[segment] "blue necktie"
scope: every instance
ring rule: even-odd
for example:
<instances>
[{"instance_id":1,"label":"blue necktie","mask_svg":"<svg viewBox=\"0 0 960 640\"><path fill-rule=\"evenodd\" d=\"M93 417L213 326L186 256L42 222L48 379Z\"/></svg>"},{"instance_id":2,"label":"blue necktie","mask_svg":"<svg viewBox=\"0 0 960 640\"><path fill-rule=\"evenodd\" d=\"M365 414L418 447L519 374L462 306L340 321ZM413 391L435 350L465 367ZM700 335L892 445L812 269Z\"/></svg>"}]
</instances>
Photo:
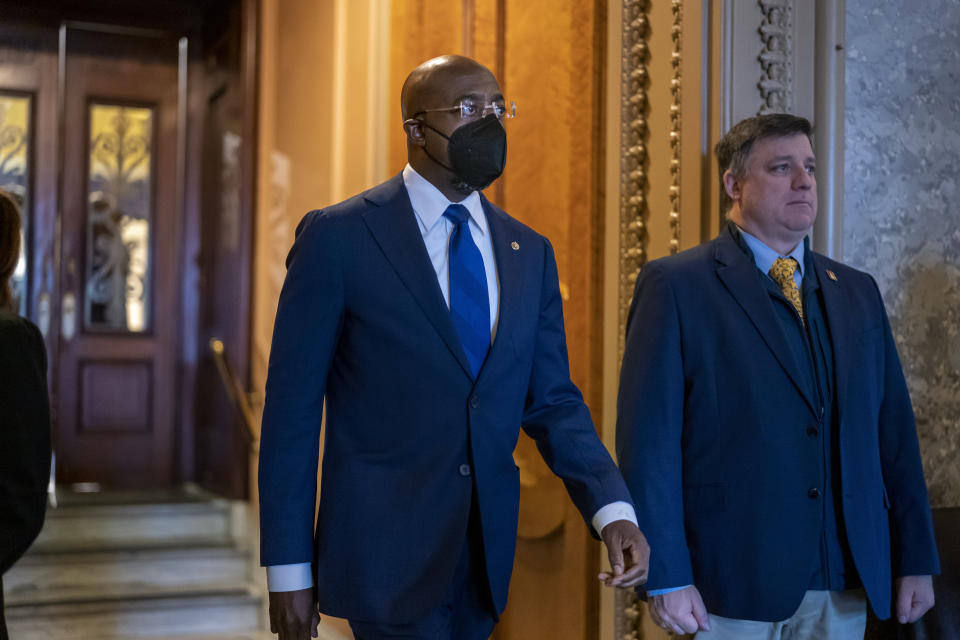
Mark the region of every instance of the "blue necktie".
<instances>
[{"instance_id":1,"label":"blue necktie","mask_svg":"<svg viewBox=\"0 0 960 640\"><path fill-rule=\"evenodd\" d=\"M489 349L491 332L489 301L486 275L481 254L473 239L468 225L470 216L466 206L452 203L443 213L454 225L449 242L449 293L451 317L472 370L473 376L477 377Z\"/></svg>"}]
</instances>

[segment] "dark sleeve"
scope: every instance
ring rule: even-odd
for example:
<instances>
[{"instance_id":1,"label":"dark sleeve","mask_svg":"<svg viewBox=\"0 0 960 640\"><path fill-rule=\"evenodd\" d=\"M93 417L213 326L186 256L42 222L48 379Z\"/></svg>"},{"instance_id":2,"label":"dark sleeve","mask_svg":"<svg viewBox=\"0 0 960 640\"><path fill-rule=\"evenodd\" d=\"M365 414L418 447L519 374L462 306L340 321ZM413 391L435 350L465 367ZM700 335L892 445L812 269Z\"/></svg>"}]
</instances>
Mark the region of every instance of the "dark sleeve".
<instances>
[{"instance_id":1,"label":"dark sleeve","mask_svg":"<svg viewBox=\"0 0 960 640\"><path fill-rule=\"evenodd\" d=\"M928 495L924 477L914 416L906 383L888 319L879 290L874 280L873 285L882 322L884 347L882 396L878 424L880 452L884 486L890 506L891 540L894 577L940 574L940 567L935 541Z\"/></svg>"},{"instance_id":2,"label":"dark sleeve","mask_svg":"<svg viewBox=\"0 0 960 640\"><path fill-rule=\"evenodd\" d=\"M51 441L46 372L47 360L42 336L34 325L24 320L7 321L5 317L0 324L0 574L6 572L23 554L38 535L44 520L50 467Z\"/></svg>"},{"instance_id":3,"label":"dark sleeve","mask_svg":"<svg viewBox=\"0 0 960 640\"><path fill-rule=\"evenodd\" d=\"M590 522L600 508L617 501L631 502L624 482L610 455L597 435L589 412L579 391L570 378L557 267L552 248L545 240L544 268L541 289L539 322L531 376L529 383L523 418L523 430L534 439L543 458L554 473L562 479L571 498L585 520L592 535L597 536Z\"/></svg>"},{"instance_id":4,"label":"dark sleeve","mask_svg":"<svg viewBox=\"0 0 960 640\"><path fill-rule=\"evenodd\" d=\"M619 464L636 505L638 522L650 545L652 555L647 589L682 587L693 583L692 566L685 535L682 481L682 437L685 390L679 313L670 280L658 264L650 263L639 274L627 323L625 347L620 377L617 411L616 447Z\"/></svg>"},{"instance_id":5,"label":"dark sleeve","mask_svg":"<svg viewBox=\"0 0 960 640\"><path fill-rule=\"evenodd\" d=\"M339 237L327 218L316 211L307 215L298 227L296 239L287 260L287 273L279 300L270 355L260 442L259 478L261 562L263 566L311 562L313 555L313 534L320 433L326 382L340 332L344 308L344 292L339 255Z\"/></svg>"}]
</instances>

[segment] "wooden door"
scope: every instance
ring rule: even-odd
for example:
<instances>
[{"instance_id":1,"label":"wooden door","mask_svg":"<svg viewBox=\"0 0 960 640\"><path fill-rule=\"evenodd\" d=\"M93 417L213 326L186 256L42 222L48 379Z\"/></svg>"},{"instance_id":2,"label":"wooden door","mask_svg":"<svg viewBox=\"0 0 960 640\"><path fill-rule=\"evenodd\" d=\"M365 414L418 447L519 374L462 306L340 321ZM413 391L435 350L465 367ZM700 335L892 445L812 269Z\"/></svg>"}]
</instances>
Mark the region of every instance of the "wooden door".
<instances>
[{"instance_id":1,"label":"wooden door","mask_svg":"<svg viewBox=\"0 0 960 640\"><path fill-rule=\"evenodd\" d=\"M63 54L62 154L60 254L60 337L57 355L56 441L58 480L66 483L95 482L114 488L166 487L173 483L176 405L175 375L179 322L178 240L182 205L182 184L177 172L181 162L177 40L170 38L68 26L60 31Z\"/></svg>"},{"instance_id":2,"label":"wooden door","mask_svg":"<svg viewBox=\"0 0 960 640\"><path fill-rule=\"evenodd\" d=\"M47 343L57 478L60 483L95 482L107 488L131 489L168 486L194 480L236 498L246 494L246 439L211 360L207 339L221 338L244 387L248 379L249 279L255 164L258 0L165 0L161 3L119 3L114 0L0 0L0 188L13 192L23 207L25 249L13 283L19 312L37 323ZM207 163L205 155L212 152L219 162Z\"/></svg>"},{"instance_id":3,"label":"wooden door","mask_svg":"<svg viewBox=\"0 0 960 640\"><path fill-rule=\"evenodd\" d=\"M20 261L12 279L15 309L19 314L30 317L40 328L50 350L55 348L55 332L51 332L53 305L56 299L55 256L51 230L55 227L57 180L57 115L56 94L57 72L57 30L36 28L28 25L14 25L4 22L0 27L0 188L13 195L20 206L23 232Z\"/></svg>"},{"instance_id":4,"label":"wooden door","mask_svg":"<svg viewBox=\"0 0 960 640\"><path fill-rule=\"evenodd\" d=\"M200 247L197 262L201 275L197 308L198 343L205 347L216 340L240 388L249 388L250 274L254 180L253 145L257 103L252 87L255 76L256 16L260 10L254 1L233 2L206 23L202 87L203 103L200 168L197 174L202 215L198 232ZM196 482L211 492L237 499L248 498L251 445L260 425L247 425L235 401L226 393L225 384L230 384L219 373L210 349L198 359L194 410Z\"/></svg>"},{"instance_id":5,"label":"wooden door","mask_svg":"<svg viewBox=\"0 0 960 640\"><path fill-rule=\"evenodd\" d=\"M13 282L18 311L38 324L47 342L57 480L62 483L95 482L107 488L150 488L195 481L236 498L246 494L246 441L209 354L208 338L221 338L244 387L248 380L249 278L256 135L256 44L258 0L165 0L161 3L119 3L114 0L0 0L0 188L13 192L23 207L24 253ZM213 150L223 161L206 166L204 155Z\"/></svg>"}]
</instances>

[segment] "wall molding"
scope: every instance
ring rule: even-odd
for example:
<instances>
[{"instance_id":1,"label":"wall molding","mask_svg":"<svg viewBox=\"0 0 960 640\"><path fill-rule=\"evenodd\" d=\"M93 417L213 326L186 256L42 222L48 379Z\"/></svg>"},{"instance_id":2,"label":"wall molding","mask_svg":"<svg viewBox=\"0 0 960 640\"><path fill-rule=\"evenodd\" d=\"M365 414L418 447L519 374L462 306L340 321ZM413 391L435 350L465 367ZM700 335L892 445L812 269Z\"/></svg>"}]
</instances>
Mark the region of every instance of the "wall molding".
<instances>
[{"instance_id":1,"label":"wall molding","mask_svg":"<svg viewBox=\"0 0 960 640\"><path fill-rule=\"evenodd\" d=\"M716 52L719 57L720 74L719 101L721 105L721 133L744 118L770 113L789 112L809 119L813 118L814 77L815 17L821 2L798 2L794 0L717 0L720 4L720 49Z\"/></svg>"},{"instance_id":2,"label":"wall molding","mask_svg":"<svg viewBox=\"0 0 960 640\"><path fill-rule=\"evenodd\" d=\"M843 248L843 222L845 150L845 20L846 0L819 0L815 21L815 52L814 147L818 160L817 184L818 192L818 214L812 236L813 249L837 260L842 260Z\"/></svg>"},{"instance_id":3,"label":"wall molding","mask_svg":"<svg viewBox=\"0 0 960 640\"><path fill-rule=\"evenodd\" d=\"M618 283L618 360L623 355L627 316L638 271L646 261L648 240L646 228L649 186L647 172L649 131L647 118L649 109L648 95L650 51L649 0L624 0L622 6L622 40L620 62L621 97L620 102L620 172L619 243L620 253ZM642 610L636 594L632 591L617 589L614 600L614 637L618 640L632 640L643 637L642 624ZM679 74L678 63L673 73ZM677 145L675 153L680 153Z\"/></svg>"},{"instance_id":4,"label":"wall molding","mask_svg":"<svg viewBox=\"0 0 960 640\"><path fill-rule=\"evenodd\" d=\"M620 328L621 339L619 349L622 354L626 318L638 270L647 261L647 247L646 220L649 212L647 198L648 191L647 168L649 160L647 145L649 133L647 119L649 106L647 91L649 83L649 0L623 0L623 40L621 58L621 128L620 143L621 155L620 178Z\"/></svg>"},{"instance_id":5,"label":"wall molding","mask_svg":"<svg viewBox=\"0 0 960 640\"><path fill-rule=\"evenodd\" d=\"M761 103L757 113L761 115L772 113L790 113L793 109L793 19L794 12L793 0L759 0L759 5L764 17L758 29L762 48L758 57L762 71L762 75L758 83L760 93Z\"/></svg>"},{"instance_id":6,"label":"wall molding","mask_svg":"<svg viewBox=\"0 0 960 640\"><path fill-rule=\"evenodd\" d=\"M642 623L643 616L641 602L633 591L617 589L615 603L615 640L636 640L644 638Z\"/></svg>"},{"instance_id":7,"label":"wall molding","mask_svg":"<svg viewBox=\"0 0 960 640\"><path fill-rule=\"evenodd\" d=\"M671 182L670 189L670 211L669 216L671 235L669 246L669 254L679 253L681 238L681 158L682 104L683 0L672 0L671 7L673 22L671 29L671 37L673 45L671 56L672 75L671 84L672 103L670 109L671 130L670 135L671 158L670 165Z\"/></svg>"}]
</instances>

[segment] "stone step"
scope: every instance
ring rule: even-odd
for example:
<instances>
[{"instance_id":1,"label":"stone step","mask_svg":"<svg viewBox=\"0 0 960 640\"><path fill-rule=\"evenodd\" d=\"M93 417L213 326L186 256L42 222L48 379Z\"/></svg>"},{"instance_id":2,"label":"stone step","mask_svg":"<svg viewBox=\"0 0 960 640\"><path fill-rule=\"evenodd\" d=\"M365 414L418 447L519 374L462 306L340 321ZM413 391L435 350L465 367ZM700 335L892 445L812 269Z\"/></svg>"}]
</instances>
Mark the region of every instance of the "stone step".
<instances>
[{"instance_id":1,"label":"stone step","mask_svg":"<svg viewBox=\"0 0 960 640\"><path fill-rule=\"evenodd\" d=\"M73 551L143 547L155 544L170 546L180 544L229 544L232 540L232 506L229 500L216 499L196 502L145 504L88 504L66 505L48 511L44 527L29 553L61 553Z\"/></svg>"},{"instance_id":2,"label":"stone step","mask_svg":"<svg viewBox=\"0 0 960 640\"><path fill-rule=\"evenodd\" d=\"M49 510L42 533L25 556L4 577L6 616L11 637L23 640L178 638L182 640L265 640L264 597L252 583L248 532L249 504L222 499L191 487L149 492L59 493L59 507Z\"/></svg>"},{"instance_id":3,"label":"stone step","mask_svg":"<svg viewBox=\"0 0 960 640\"><path fill-rule=\"evenodd\" d=\"M227 588L247 584L251 562L249 552L228 545L211 545L199 542L185 544L181 542L175 546L136 547L107 551L33 552L23 558L4 575L3 582L8 599L31 598L34 594L107 587L140 588L210 587Z\"/></svg>"},{"instance_id":4,"label":"stone step","mask_svg":"<svg viewBox=\"0 0 960 640\"><path fill-rule=\"evenodd\" d=\"M234 637L255 637L255 630L262 628L260 617L262 598L253 588L226 589L212 588L113 588L61 589L48 592L33 593L29 598L21 594L12 594L5 607L6 618L11 637L20 640L59 640L145 638L230 634Z\"/></svg>"}]
</instances>

